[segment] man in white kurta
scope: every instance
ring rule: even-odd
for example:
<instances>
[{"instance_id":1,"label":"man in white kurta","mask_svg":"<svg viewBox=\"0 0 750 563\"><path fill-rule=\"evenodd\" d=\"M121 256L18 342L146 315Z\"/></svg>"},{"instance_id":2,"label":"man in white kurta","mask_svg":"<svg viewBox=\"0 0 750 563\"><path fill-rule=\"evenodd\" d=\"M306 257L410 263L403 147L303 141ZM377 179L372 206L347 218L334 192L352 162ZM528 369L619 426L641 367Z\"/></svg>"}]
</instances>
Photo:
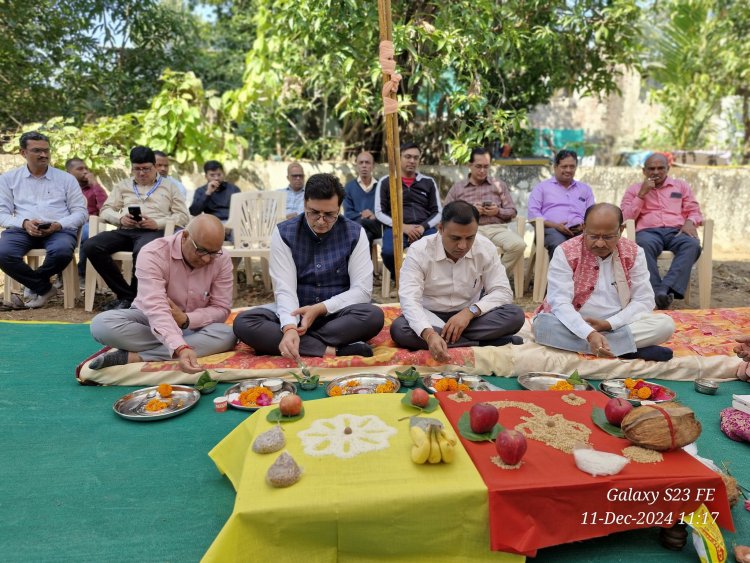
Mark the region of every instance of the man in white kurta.
<instances>
[{"instance_id":1,"label":"man in white kurta","mask_svg":"<svg viewBox=\"0 0 750 563\"><path fill-rule=\"evenodd\" d=\"M537 343L556 348L580 352L589 352L602 357L623 357L662 361L671 359L673 351L658 345L669 339L674 331L674 323L669 316L652 312L655 306L654 295L643 250L632 241L620 238L623 230L622 213L618 207L608 204L597 204L587 210L584 223L584 233L560 245L550 263L548 278L548 294L533 322L533 329Z\"/></svg>"},{"instance_id":2,"label":"man in white kurta","mask_svg":"<svg viewBox=\"0 0 750 563\"><path fill-rule=\"evenodd\" d=\"M400 272L399 297L403 315L394 321L391 327L391 337L401 347L412 349L428 349L437 361L448 361L448 347L499 345L522 342L520 337L512 337L524 324L524 314L521 308L512 304L513 296L504 268L498 257L496 248L490 240L478 234L479 214L475 207L460 199L444 207L437 234L424 237L412 245Z\"/></svg>"}]
</instances>

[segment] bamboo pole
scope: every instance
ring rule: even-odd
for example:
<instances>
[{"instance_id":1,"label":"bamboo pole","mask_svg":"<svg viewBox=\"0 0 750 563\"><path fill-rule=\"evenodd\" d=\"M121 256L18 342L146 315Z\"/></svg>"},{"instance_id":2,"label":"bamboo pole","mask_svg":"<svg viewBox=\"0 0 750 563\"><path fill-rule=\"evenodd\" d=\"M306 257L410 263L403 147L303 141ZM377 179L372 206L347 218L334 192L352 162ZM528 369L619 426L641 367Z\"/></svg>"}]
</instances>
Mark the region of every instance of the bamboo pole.
<instances>
[{"instance_id":1,"label":"bamboo pole","mask_svg":"<svg viewBox=\"0 0 750 563\"><path fill-rule=\"evenodd\" d=\"M397 113L387 113L385 117L386 150L389 167L389 182L391 209L395 271L395 282L398 287L400 270L403 258L403 248L402 219L403 199L400 160L400 145ZM392 41L391 0L378 0L379 22L380 41ZM384 85L391 80L391 74L384 72L383 77ZM391 92L387 95L395 101L397 97L396 92Z\"/></svg>"}]
</instances>

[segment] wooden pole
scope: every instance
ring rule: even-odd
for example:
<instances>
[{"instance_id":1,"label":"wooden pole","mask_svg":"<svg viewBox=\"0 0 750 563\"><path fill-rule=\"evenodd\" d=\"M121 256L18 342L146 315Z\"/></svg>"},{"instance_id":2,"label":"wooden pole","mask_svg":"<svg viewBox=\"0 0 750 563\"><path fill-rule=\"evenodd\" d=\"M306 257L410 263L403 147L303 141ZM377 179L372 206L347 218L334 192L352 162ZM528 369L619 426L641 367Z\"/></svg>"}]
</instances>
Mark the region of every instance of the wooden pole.
<instances>
[{"instance_id":1,"label":"wooden pole","mask_svg":"<svg viewBox=\"0 0 750 563\"><path fill-rule=\"evenodd\" d=\"M403 199L400 160L400 145L397 113L387 113L385 117L386 150L389 167L389 182L391 209L395 271L395 282L398 287L400 269L403 258L403 248L402 219ZM379 21L380 41L392 41L391 0L378 0ZM391 75L384 72L383 79L385 85L391 80ZM390 99L396 100L397 95L394 91L389 94Z\"/></svg>"}]
</instances>

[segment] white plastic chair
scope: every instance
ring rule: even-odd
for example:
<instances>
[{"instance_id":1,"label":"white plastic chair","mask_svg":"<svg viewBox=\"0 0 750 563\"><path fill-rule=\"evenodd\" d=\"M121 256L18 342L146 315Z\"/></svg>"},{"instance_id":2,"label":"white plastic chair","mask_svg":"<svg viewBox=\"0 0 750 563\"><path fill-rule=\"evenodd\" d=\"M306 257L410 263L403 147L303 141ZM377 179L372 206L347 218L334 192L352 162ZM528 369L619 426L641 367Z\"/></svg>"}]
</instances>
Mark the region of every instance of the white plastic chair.
<instances>
[{"instance_id":1,"label":"white plastic chair","mask_svg":"<svg viewBox=\"0 0 750 563\"><path fill-rule=\"evenodd\" d=\"M544 245L544 218L536 218L528 221L534 225L535 235L531 248L528 268L526 274L527 286L531 284L533 270L533 285L532 300L538 303L542 302L546 294L549 259L547 251Z\"/></svg>"}]
</instances>

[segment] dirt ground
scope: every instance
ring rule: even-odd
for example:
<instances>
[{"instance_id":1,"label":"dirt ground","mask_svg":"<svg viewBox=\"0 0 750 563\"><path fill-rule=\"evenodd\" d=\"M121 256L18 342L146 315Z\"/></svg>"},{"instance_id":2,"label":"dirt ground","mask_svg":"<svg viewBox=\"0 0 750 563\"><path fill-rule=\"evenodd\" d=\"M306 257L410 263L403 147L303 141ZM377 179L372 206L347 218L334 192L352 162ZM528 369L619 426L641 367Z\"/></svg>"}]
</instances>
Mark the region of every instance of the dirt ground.
<instances>
[{"instance_id":1,"label":"dirt ground","mask_svg":"<svg viewBox=\"0 0 750 563\"><path fill-rule=\"evenodd\" d=\"M736 260L734 261L714 261L712 296L711 306L715 308L750 307L750 260ZM78 300L74 309L63 309L62 290L60 290L57 297L51 300L45 308L33 310L0 310L0 320L31 321L51 321L81 323L89 322L96 313L96 308L113 297L110 295L97 295L95 301L95 311L91 313L84 312L82 299ZM240 284L238 290L238 296L234 303L234 307L242 307L271 302L273 298L272 294L264 290L259 272L255 271L251 285L245 284L244 273L240 271ZM691 306L684 301L676 301L673 308L678 309L696 308L698 304L697 283L694 272L691 296ZM376 276L373 297L376 303L397 302L396 292L392 288L390 299L382 299L380 277ZM517 303L527 311L533 311L537 305L531 301L530 291ZM2 290L4 276L0 276L0 290Z\"/></svg>"}]
</instances>

